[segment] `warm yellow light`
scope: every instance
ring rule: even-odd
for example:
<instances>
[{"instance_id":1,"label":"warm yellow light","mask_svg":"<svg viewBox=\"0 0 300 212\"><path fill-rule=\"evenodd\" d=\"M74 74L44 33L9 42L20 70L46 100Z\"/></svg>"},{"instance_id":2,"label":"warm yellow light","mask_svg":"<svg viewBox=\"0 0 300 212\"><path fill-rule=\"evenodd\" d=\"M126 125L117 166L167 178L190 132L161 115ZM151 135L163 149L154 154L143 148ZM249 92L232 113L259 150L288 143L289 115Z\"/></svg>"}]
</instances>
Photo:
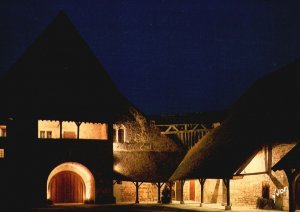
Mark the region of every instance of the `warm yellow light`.
<instances>
[{"instance_id":1,"label":"warm yellow light","mask_svg":"<svg viewBox=\"0 0 300 212\"><path fill-rule=\"evenodd\" d=\"M73 121L62 121L62 126L60 126L60 122L59 121L51 120L38 120L38 138L46 139L59 139L60 137L60 129L62 132L61 131L62 138L69 139L77 139L78 137L78 131L79 133L79 139L87 139L106 140L108 139L107 130L107 124L103 123L88 123L84 122L77 124Z\"/></svg>"},{"instance_id":2,"label":"warm yellow light","mask_svg":"<svg viewBox=\"0 0 300 212\"><path fill-rule=\"evenodd\" d=\"M119 164L113 166L114 171L119 172L121 171L121 165Z\"/></svg>"},{"instance_id":3,"label":"warm yellow light","mask_svg":"<svg viewBox=\"0 0 300 212\"><path fill-rule=\"evenodd\" d=\"M92 174L86 167L79 163L73 162L68 162L60 165L53 169L49 176L48 175L47 186L47 199L51 199L51 193L49 187L52 177L59 173L63 171L71 171L77 173L82 179L84 183L85 187L84 199L91 200L95 200L95 182L94 178Z\"/></svg>"},{"instance_id":4,"label":"warm yellow light","mask_svg":"<svg viewBox=\"0 0 300 212\"><path fill-rule=\"evenodd\" d=\"M0 137L6 137L6 125L0 125Z\"/></svg>"},{"instance_id":5,"label":"warm yellow light","mask_svg":"<svg viewBox=\"0 0 300 212\"><path fill-rule=\"evenodd\" d=\"M0 158L4 158L5 157L4 150L5 149L0 149Z\"/></svg>"}]
</instances>

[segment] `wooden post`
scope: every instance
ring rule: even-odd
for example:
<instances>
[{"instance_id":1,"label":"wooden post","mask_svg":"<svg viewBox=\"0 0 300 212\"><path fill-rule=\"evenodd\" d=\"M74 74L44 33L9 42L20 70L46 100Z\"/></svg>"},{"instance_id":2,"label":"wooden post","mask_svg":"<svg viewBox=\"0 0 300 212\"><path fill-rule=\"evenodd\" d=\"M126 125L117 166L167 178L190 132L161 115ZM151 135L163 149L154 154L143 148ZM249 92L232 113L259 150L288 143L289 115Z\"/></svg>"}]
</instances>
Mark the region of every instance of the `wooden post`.
<instances>
[{"instance_id":1,"label":"wooden post","mask_svg":"<svg viewBox=\"0 0 300 212\"><path fill-rule=\"evenodd\" d=\"M138 204L139 202L139 197L138 190L139 188L138 181L135 182L136 190L136 199L135 203Z\"/></svg>"},{"instance_id":2,"label":"wooden post","mask_svg":"<svg viewBox=\"0 0 300 212\"><path fill-rule=\"evenodd\" d=\"M200 198L201 196L200 203L200 207L204 206L203 205L204 193L204 184L206 180L207 179L201 178L199 180L201 188L200 193Z\"/></svg>"},{"instance_id":3,"label":"wooden post","mask_svg":"<svg viewBox=\"0 0 300 212\"><path fill-rule=\"evenodd\" d=\"M119 143L119 137L118 139L119 132L118 134L119 128L118 127L114 130L116 130L116 135L115 133L116 139L116 143Z\"/></svg>"},{"instance_id":4,"label":"wooden post","mask_svg":"<svg viewBox=\"0 0 300 212\"><path fill-rule=\"evenodd\" d=\"M289 212L294 212L295 210L295 202L294 195L293 180L294 182L293 171L291 170L284 170L287 176L289 185L289 191L288 189L289 197Z\"/></svg>"},{"instance_id":5,"label":"wooden post","mask_svg":"<svg viewBox=\"0 0 300 212\"><path fill-rule=\"evenodd\" d=\"M230 195L230 179L228 178L224 178L223 180L226 187L226 190L227 194L226 192L227 203L225 207L225 210L231 210Z\"/></svg>"},{"instance_id":6,"label":"wooden post","mask_svg":"<svg viewBox=\"0 0 300 212\"><path fill-rule=\"evenodd\" d=\"M184 180L180 180L180 188L181 186L180 193L181 193L180 198L180 204L184 204L183 195L183 189L185 181Z\"/></svg>"},{"instance_id":7,"label":"wooden post","mask_svg":"<svg viewBox=\"0 0 300 212\"><path fill-rule=\"evenodd\" d=\"M136 199L135 203L138 204L139 202L139 195L138 191L139 187L143 184L143 182L139 183L138 181L134 182L133 182L136 187Z\"/></svg>"},{"instance_id":8,"label":"wooden post","mask_svg":"<svg viewBox=\"0 0 300 212\"><path fill-rule=\"evenodd\" d=\"M173 182L169 182L170 190L170 203L172 203L172 198L173 198L172 194L174 194L172 192Z\"/></svg>"},{"instance_id":9,"label":"wooden post","mask_svg":"<svg viewBox=\"0 0 300 212\"><path fill-rule=\"evenodd\" d=\"M268 167L267 171L269 176L271 175L272 161L272 145L269 144L267 148L268 148L268 161L267 159L268 163Z\"/></svg>"},{"instance_id":10,"label":"wooden post","mask_svg":"<svg viewBox=\"0 0 300 212\"><path fill-rule=\"evenodd\" d=\"M75 122L77 126L77 139L79 139L80 127L80 126L82 122Z\"/></svg>"},{"instance_id":11,"label":"wooden post","mask_svg":"<svg viewBox=\"0 0 300 212\"><path fill-rule=\"evenodd\" d=\"M158 198L157 203L161 203L161 199L160 195L161 191L161 186L164 184L159 182L155 185L157 185L158 191Z\"/></svg>"},{"instance_id":12,"label":"wooden post","mask_svg":"<svg viewBox=\"0 0 300 212\"><path fill-rule=\"evenodd\" d=\"M60 130L60 139L62 139L62 122L63 121L59 120Z\"/></svg>"}]
</instances>

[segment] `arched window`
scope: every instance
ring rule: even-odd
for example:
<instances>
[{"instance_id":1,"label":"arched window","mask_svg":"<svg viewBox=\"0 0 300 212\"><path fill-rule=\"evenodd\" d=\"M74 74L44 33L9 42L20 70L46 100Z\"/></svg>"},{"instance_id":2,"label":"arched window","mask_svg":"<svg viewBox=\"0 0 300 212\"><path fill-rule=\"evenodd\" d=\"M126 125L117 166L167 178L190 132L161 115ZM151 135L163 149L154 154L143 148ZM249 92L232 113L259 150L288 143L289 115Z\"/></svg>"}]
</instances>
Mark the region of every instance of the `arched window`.
<instances>
[{"instance_id":1,"label":"arched window","mask_svg":"<svg viewBox=\"0 0 300 212\"><path fill-rule=\"evenodd\" d=\"M118 134L118 139L119 143L125 143L126 139L125 141L125 129L124 125L122 125L119 127Z\"/></svg>"},{"instance_id":2,"label":"arched window","mask_svg":"<svg viewBox=\"0 0 300 212\"><path fill-rule=\"evenodd\" d=\"M114 134L113 135L113 142L120 143L125 143L126 141L126 130L124 125L123 124L119 125L114 124L113 127Z\"/></svg>"}]
</instances>

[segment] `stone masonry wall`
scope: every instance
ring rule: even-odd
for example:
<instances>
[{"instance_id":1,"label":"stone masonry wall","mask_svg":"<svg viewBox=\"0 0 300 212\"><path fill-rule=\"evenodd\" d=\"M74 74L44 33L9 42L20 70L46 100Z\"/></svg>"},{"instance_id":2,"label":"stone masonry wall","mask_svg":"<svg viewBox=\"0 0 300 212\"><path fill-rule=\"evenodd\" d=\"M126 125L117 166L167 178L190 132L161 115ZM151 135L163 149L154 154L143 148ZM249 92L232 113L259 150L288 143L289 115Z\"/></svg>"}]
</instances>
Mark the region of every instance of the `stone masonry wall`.
<instances>
[{"instance_id":1,"label":"stone masonry wall","mask_svg":"<svg viewBox=\"0 0 300 212\"><path fill-rule=\"evenodd\" d=\"M230 186L231 204L238 206L247 206L255 208L257 199L262 196L262 190L263 184L269 184L269 192L270 198L275 198L275 205L277 209L288 210L288 193L287 189L283 189L288 185L287 177L283 171L279 171L275 172L271 171L271 175L266 174L248 175L236 177L230 181ZM215 203L226 204L226 189L222 179L207 179L204 188L204 203ZM247 174L264 171L265 165L265 159L264 148L256 154L256 155L248 165L241 173ZM278 162L295 144L280 144L278 145L273 145L272 150L272 166ZM200 202L200 184L198 180L195 180L195 200ZM186 181L184 187L184 201L189 200L189 181ZM282 189L280 193L280 189Z\"/></svg>"},{"instance_id":2,"label":"stone masonry wall","mask_svg":"<svg viewBox=\"0 0 300 212\"><path fill-rule=\"evenodd\" d=\"M233 206L247 206L255 208L257 199L262 196L262 189L263 185L268 184L270 189L269 190L270 199L275 197L275 204L277 209L288 210L288 191L283 189L288 186L288 182L285 173L282 171L275 172L271 171L271 175L265 174L247 175L236 177L230 181L230 187L231 203ZM204 203L208 204L211 203L215 203L226 204L226 189L222 179L207 179L204 186ZM122 182L122 184L114 184L114 192L117 202L135 202L135 185L131 182ZM246 174L264 171L265 163L265 158L264 149L261 149L243 171L240 173ZM143 202L157 202L157 188L155 184L147 183L141 185L139 192L139 201ZM278 162L295 144L280 144L278 145L273 145L272 150L272 166ZM190 200L190 182L188 179L184 185L184 201ZM195 201L200 202L200 184L198 180L195 180ZM278 192L282 189L282 193ZM174 190L176 191L174 184Z\"/></svg>"},{"instance_id":3,"label":"stone masonry wall","mask_svg":"<svg viewBox=\"0 0 300 212\"><path fill-rule=\"evenodd\" d=\"M114 194L117 203L124 202L135 202L136 198L136 190L135 186L132 182L128 182L124 181L120 184L115 183L114 187ZM155 184L151 183L143 183L139 188L139 201L142 202L157 202L158 195L157 194L157 187ZM163 190L164 186L161 188L161 192Z\"/></svg>"}]
</instances>

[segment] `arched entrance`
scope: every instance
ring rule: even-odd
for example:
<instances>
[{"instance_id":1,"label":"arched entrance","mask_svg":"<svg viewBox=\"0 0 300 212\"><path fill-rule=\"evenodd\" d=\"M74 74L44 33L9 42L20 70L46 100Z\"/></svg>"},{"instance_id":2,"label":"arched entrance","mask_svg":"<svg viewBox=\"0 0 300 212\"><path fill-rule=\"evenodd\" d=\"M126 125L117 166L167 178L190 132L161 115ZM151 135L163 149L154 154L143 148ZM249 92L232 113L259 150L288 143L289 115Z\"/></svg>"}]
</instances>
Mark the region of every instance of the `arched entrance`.
<instances>
[{"instance_id":1,"label":"arched entrance","mask_svg":"<svg viewBox=\"0 0 300 212\"><path fill-rule=\"evenodd\" d=\"M74 172L70 171L63 171L53 176L49 184L50 194L54 203L82 203L84 202L85 192L85 187L84 183L82 179L79 175Z\"/></svg>"},{"instance_id":2,"label":"arched entrance","mask_svg":"<svg viewBox=\"0 0 300 212\"><path fill-rule=\"evenodd\" d=\"M297 211L299 208L300 210L300 175L296 178L295 185L295 203Z\"/></svg>"},{"instance_id":3,"label":"arched entrance","mask_svg":"<svg viewBox=\"0 0 300 212\"><path fill-rule=\"evenodd\" d=\"M86 200L92 201L95 200L95 183L94 178L92 174L86 167L79 163L73 162L68 162L60 165L53 169L49 175L47 182L47 199L53 200L53 203L82 203Z\"/></svg>"}]
</instances>

